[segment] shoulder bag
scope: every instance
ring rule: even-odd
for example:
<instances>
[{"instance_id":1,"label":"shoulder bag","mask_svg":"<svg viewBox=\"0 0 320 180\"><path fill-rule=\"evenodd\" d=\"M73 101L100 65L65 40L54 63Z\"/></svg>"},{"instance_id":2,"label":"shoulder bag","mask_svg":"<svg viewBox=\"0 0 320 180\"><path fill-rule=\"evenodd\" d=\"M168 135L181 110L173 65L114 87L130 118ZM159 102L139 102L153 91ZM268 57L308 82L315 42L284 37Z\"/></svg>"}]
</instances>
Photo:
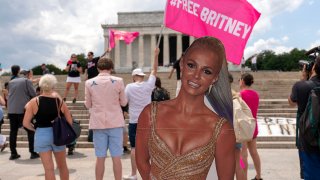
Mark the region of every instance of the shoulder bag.
<instances>
[{"instance_id":1,"label":"shoulder bag","mask_svg":"<svg viewBox=\"0 0 320 180\"><path fill-rule=\"evenodd\" d=\"M241 97L237 96L233 98L233 106L234 116L234 120L233 125L234 123L234 129L237 143L247 142L252 140L256 125L256 121L252 114L252 113L250 109L247 104L243 101Z\"/></svg>"},{"instance_id":2,"label":"shoulder bag","mask_svg":"<svg viewBox=\"0 0 320 180\"><path fill-rule=\"evenodd\" d=\"M77 136L72 126L68 123L66 119L63 115L61 117L60 113L62 104L58 105L58 100L56 97L56 103L57 107L58 117L55 118L53 122L52 129L53 127L53 134L54 144L57 146L61 146L69 144L76 140Z\"/></svg>"}]
</instances>

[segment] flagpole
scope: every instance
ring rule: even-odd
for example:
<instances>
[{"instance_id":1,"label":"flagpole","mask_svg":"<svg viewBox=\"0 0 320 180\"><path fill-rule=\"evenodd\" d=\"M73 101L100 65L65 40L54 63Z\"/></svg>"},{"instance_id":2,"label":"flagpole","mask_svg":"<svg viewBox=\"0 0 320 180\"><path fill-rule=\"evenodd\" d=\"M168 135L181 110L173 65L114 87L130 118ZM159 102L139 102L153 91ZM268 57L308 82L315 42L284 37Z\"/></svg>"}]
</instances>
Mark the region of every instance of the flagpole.
<instances>
[{"instance_id":1,"label":"flagpole","mask_svg":"<svg viewBox=\"0 0 320 180\"><path fill-rule=\"evenodd\" d=\"M108 30L108 36L107 40L108 38L107 47L104 52L100 57L102 57L107 56L105 55L110 53L109 49L110 45L110 30Z\"/></svg>"},{"instance_id":2,"label":"flagpole","mask_svg":"<svg viewBox=\"0 0 320 180\"><path fill-rule=\"evenodd\" d=\"M161 37L162 37L162 33L164 29L164 25L161 25L161 29L160 32L157 43L157 47L159 48Z\"/></svg>"}]
</instances>

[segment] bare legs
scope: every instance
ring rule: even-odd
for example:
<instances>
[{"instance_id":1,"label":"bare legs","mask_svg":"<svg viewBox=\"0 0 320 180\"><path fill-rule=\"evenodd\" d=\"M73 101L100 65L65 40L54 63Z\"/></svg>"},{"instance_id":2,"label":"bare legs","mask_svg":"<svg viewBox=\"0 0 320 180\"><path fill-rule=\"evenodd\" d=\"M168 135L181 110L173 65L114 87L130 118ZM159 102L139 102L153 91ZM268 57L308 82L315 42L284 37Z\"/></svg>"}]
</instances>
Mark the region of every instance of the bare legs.
<instances>
[{"instance_id":1,"label":"bare legs","mask_svg":"<svg viewBox=\"0 0 320 180\"><path fill-rule=\"evenodd\" d=\"M135 148L132 148L131 151L131 165L132 171L131 176L135 176L137 171L137 169L135 157Z\"/></svg>"},{"instance_id":2,"label":"bare legs","mask_svg":"<svg viewBox=\"0 0 320 180\"><path fill-rule=\"evenodd\" d=\"M105 157L97 157L96 164L95 172L96 174L96 180L103 180L104 173L105 169ZM121 160L120 156L118 157L112 157L113 165L113 169L115 180L122 180L122 167Z\"/></svg>"},{"instance_id":3,"label":"bare legs","mask_svg":"<svg viewBox=\"0 0 320 180\"><path fill-rule=\"evenodd\" d=\"M75 83L67 82L66 85L65 93L64 94L64 98L66 98L69 92L72 85L74 85L74 99L77 99L78 95L78 91L79 83Z\"/></svg>"},{"instance_id":4,"label":"bare legs","mask_svg":"<svg viewBox=\"0 0 320 180\"><path fill-rule=\"evenodd\" d=\"M118 157L112 157L113 165L113 169L115 180L122 180L122 167L121 158L120 156Z\"/></svg>"},{"instance_id":5,"label":"bare legs","mask_svg":"<svg viewBox=\"0 0 320 180\"><path fill-rule=\"evenodd\" d=\"M74 95L74 99L77 99L78 95L78 91L79 83L72 83L74 84L74 88L75 94Z\"/></svg>"},{"instance_id":6,"label":"bare legs","mask_svg":"<svg viewBox=\"0 0 320 180\"><path fill-rule=\"evenodd\" d=\"M96 164L95 172L96 174L96 180L103 180L104 173L105 169L105 157L97 157Z\"/></svg>"},{"instance_id":7,"label":"bare legs","mask_svg":"<svg viewBox=\"0 0 320 180\"><path fill-rule=\"evenodd\" d=\"M69 178L69 172L66 161L66 154L65 149L64 151L56 152L54 152L54 154L57 166L59 170L60 175L60 179L63 180L68 180Z\"/></svg>"},{"instance_id":8,"label":"bare legs","mask_svg":"<svg viewBox=\"0 0 320 180\"><path fill-rule=\"evenodd\" d=\"M241 149L237 149L235 150L236 166L236 170L235 168L236 176L236 180L246 180L245 174L243 169L242 169L240 165Z\"/></svg>"},{"instance_id":9,"label":"bare legs","mask_svg":"<svg viewBox=\"0 0 320 180\"><path fill-rule=\"evenodd\" d=\"M45 179L48 180L55 180L54 165L52 155L52 150L47 152L43 152L39 153L45 172ZM68 180L69 178L69 172L67 167L66 160L65 151L62 151L58 152L54 152L53 154L54 154L58 169L59 169L60 177L61 180Z\"/></svg>"},{"instance_id":10,"label":"bare legs","mask_svg":"<svg viewBox=\"0 0 320 180\"><path fill-rule=\"evenodd\" d=\"M248 162L248 156L247 149L248 149L253 161L256 172L256 177L257 179L261 179L261 164L259 155L257 149L256 142L256 138L251 141L246 143L243 143L242 150L242 154L244 163L246 167L245 168L245 176L247 179Z\"/></svg>"}]
</instances>

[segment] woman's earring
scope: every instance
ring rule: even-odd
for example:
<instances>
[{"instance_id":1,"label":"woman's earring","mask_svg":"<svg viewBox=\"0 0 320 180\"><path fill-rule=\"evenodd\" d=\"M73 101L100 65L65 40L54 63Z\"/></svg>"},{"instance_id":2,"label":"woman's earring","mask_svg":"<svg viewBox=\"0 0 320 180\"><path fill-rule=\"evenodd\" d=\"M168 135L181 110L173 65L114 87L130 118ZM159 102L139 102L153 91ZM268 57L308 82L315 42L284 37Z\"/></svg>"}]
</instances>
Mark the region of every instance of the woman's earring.
<instances>
[{"instance_id":1,"label":"woman's earring","mask_svg":"<svg viewBox=\"0 0 320 180\"><path fill-rule=\"evenodd\" d=\"M209 87L208 92L210 93L213 85L212 83Z\"/></svg>"}]
</instances>

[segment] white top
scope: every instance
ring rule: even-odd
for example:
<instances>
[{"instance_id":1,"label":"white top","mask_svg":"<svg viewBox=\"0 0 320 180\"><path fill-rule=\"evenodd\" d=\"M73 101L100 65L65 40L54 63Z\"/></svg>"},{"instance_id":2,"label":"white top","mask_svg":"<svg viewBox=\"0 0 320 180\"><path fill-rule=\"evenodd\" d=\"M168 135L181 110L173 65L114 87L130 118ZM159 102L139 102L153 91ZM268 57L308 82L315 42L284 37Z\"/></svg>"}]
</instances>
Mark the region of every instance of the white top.
<instances>
[{"instance_id":1,"label":"white top","mask_svg":"<svg viewBox=\"0 0 320 180\"><path fill-rule=\"evenodd\" d=\"M136 123L138 122L138 118L145 106L151 103L151 95L154 88L155 88L155 84L156 78L154 75L150 75L147 81L136 83L136 82L128 84L125 89L125 94L128 100L129 110L129 123Z\"/></svg>"},{"instance_id":2,"label":"white top","mask_svg":"<svg viewBox=\"0 0 320 180\"><path fill-rule=\"evenodd\" d=\"M257 56L254 56L251 61L252 61L253 64L256 64L257 62Z\"/></svg>"}]
</instances>

